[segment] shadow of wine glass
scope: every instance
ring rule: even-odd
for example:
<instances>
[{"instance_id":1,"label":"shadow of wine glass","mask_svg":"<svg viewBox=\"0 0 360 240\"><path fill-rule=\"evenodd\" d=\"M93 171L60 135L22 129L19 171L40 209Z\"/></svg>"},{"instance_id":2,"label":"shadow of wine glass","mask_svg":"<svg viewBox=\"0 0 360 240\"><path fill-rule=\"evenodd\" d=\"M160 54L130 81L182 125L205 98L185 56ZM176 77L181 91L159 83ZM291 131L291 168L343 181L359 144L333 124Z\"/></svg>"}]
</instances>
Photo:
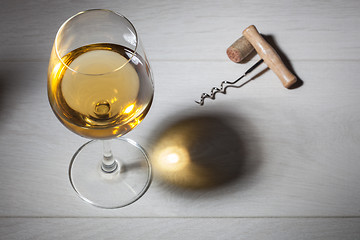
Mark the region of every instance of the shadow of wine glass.
<instances>
[{"instance_id":1,"label":"shadow of wine glass","mask_svg":"<svg viewBox=\"0 0 360 240\"><path fill-rule=\"evenodd\" d=\"M251 128L244 120L233 114L221 112L209 113L190 116L177 120L171 124L157 128L163 130L156 137L150 154L154 170L155 180L159 180L164 183L183 189L199 190L203 189L207 190L221 187L233 182L241 181L244 186L247 177L251 176L259 168L261 160L261 151L254 141L251 141L252 146L249 146L248 139L251 132ZM232 123L236 122L236 126Z\"/></svg>"}]
</instances>

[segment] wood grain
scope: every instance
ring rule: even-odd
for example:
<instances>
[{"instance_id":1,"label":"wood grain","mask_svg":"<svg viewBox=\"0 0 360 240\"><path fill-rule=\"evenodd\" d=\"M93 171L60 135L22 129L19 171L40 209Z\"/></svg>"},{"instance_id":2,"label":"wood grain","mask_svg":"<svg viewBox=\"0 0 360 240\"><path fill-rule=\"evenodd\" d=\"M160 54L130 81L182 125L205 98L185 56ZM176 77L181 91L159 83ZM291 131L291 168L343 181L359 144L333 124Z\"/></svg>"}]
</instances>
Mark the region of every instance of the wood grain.
<instances>
[{"instance_id":1,"label":"wood grain","mask_svg":"<svg viewBox=\"0 0 360 240\"><path fill-rule=\"evenodd\" d=\"M0 215L5 216L120 216L313 216L359 216L360 191L356 184L360 181L358 172L360 155L357 149L360 142L359 109L354 103L360 94L360 82L351 76L358 68L357 63L338 64L330 62L325 65L321 62L293 62L306 81L303 87L290 91L283 88L274 74L270 70L241 88L229 88L226 95L217 95L217 101L208 100L202 108L193 102L203 91L218 83L220 79L232 79L247 66L229 63L169 62L153 62L156 93L153 106L147 117L129 136L138 141L150 150L155 143L157 133L167 130L169 125L183 119L209 114L214 115L226 122L233 131L223 134L215 128L213 134L221 136L220 142L214 139L214 143L225 145L228 138L237 137L247 152L246 159L249 170L229 184L217 188L194 191L179 188L161 180L155 174L153 185L144 198L132 206L118 211L102 211L88 206L76 197L68 182L67 169L71 156L86 140L71 133L60 124L51 111L46 97L46 62L18 62L14 63L3 63L0 67L2 82L2 91L1 128L0 143L2 171L0 176L1 186ZM174 75L178 68L185 70ZM221 157L224 152L220 152L216 155ZM338 69L330 73L328 69Z\"/></svg>"},{"instance_id":2,"label":"wood grain","mask_svg":"<svg viewBox=\"0 0 360 240\"><path fill-rule=\"evenodd\" d=\"M340 239L347 240L351 240L358 239L360 235L360 223L359 219L321 219L316 218L304 219L294 219L290 218L280 219L235 219L215 219L202 218L204 219L180 218L173 219L165 218L94 218L65 218L61 219L45 218L27 219L29 218L16 218L4 221L4 219L0 219L0 231L3 238L8 240L27 239L41 240L54 239L75 239L79 240L84 239L150 239L196 239L200 240L205 239L235 239L242 238L258 240L261 239L274 240L299 239L306 240L321 239L336 240Z\"/></svg>"},{"instance_id":3,"label":"wood grain","mask_svg":"<svg viewBox=\"0 0 360 240\"><path fill-rule=\"evenodd\" d=\"M25 1L3 0L0 11L3 21L0 22L1 39L0 52L0 60L48 60L55 35L57 30L66 19L80 11L91 8L108 8L122 13L132 21L140 34L150 60L218 60L227 60L226 48L242 35L242 30L253 24L261 29L261 33L273 39L281 50L292 60L306 60L310 59L321 60L359 60L360 52L360 44L357 31L348 30L348 26L355 26L360 24L360 17L358 13L360 2L356 0L344 1L330 1L325 4L320 2L308 0L304 1L288 1L282 0L276 3L261 0L225 1L219 2L215 0L194 2L187 0L174 4L172 0L151 1L141 0L136 1L128 0L121 1L115 0L100 3L94 0L82 1Z\"/></svg>"},{"instance_id":4,"label":"wood grain","mask_svg":"<svg viewBox=\"0 0 360 240\"><path fill-rule=\"evenodd\" d=\"M263 0L223 1L179 1L163 0L149 1L113 0L100 3L94 0L72 1L29 1L5 0L1 3L0 43L0 239L143 239L209 239L359 239L360 193L360 160L360 109L357 104L360 99L360 83L358 76L360 49L360 34L355 29L360 23L360 2L355 0L322 2L309 0L268 2ZM191 157L195 162L197 154L207 156L214 170L221 168L233 175L231 180L206 189L182 188L165 180L155 171L153 183L143 198L126 208L108 211L89 206L78 198L69 184L67 170L72 155L86 140L70 132L62 126L51 111L46 94L46 81L48 58L57 29L67 18L80 11L88 8L108 8L124 14L134 23L144 44L153 69L155 84L155 96L152 108L142 123L128 135L151 152L155 147L161 132L171 132L173 127L192 119L203 119L205 125L199 127L198 151ZM241 88L228 88L225 95L216 95L216 101L207 99L203 108L195 104L202 92L206 92L223 81L236 79L260 57L255 55L247 63L235 64L226 57L226 48L241 36L241 31L251 24L255 24L279 54L289 68L304 84L293 90L284 89L274 73L264 64L244 80L253 79ZM233 172L234 164L239 167L239 171ZM208 126L217 126L210 132Z\"/></svg>"}]
</instances>

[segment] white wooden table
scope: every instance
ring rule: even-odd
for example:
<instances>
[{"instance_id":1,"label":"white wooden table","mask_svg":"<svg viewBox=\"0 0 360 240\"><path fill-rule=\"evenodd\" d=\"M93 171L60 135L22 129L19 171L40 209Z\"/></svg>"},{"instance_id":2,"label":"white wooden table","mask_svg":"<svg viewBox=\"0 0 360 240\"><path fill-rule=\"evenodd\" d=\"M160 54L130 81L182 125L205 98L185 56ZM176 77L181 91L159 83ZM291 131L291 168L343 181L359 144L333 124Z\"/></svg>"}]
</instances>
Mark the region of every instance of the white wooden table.
<instances>
[{"instance_id":1,"label":"white wooden table","mask_svg":"<svg viewBox=\"0 0 360 240\"><path fill-rule=\"evenodd\" d=\"M360 68L360 1L315 1L311 0L283 1L254 0L250 1L214 0L205 1L135 0L117 1L32 1L2 0L0 10L0 163L0 239L255 239L360 239L360 81L358 72ZM234 175L232 181L204 189L182 188L163 180L155 173L151 187L139 201L125 208L114 210L102 210L89 205L78 198L69 183L67 174L68 164L73 154L86 140L66 130L53 114L47 101L46 88L47 64L55 34L62 22L77 12L92 8L105 8L120 12L134 23L142 39L153 69L156 93L152 108L143 122L128 135L150 150L156 142L156 135L172 123L205 115L215 116L217 123L213 124L211 155L219 161L238 149L232 140L237 139L246 153L241 157L242 171ZM242 30L252 24L279 48L297 76L303 81L303 85L293 90L284 89L276 76L263 65L252 74L263 73L241 88L229 88L226 95L217 95L216 101L208 100L202 108L194 103L203 91L208 91L222 81L235 79L260 58L255 55L246 63L236 64L227 59L225 49L241 35ZM199 145L206 148L207 140L203 138Z\"/></svg>"}]
</instances>

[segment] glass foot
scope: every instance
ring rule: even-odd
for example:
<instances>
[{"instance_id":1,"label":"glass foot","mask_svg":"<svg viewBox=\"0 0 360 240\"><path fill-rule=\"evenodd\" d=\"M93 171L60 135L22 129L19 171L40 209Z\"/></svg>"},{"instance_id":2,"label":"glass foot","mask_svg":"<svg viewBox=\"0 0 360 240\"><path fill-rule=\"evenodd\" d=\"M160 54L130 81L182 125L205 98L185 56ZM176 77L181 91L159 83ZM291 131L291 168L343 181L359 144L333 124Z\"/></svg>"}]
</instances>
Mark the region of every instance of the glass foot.
<instances>
[{"instance_id":1,"label":"glass foot","mask_svg":"<svg viewBox=\"0 0 360 240\"><path fill-rule=\"evenodd\" d=\"M147 154L141 146L132 140L124 138L117 138L113 140L106 140L111 146L111 150L114 160L111 165L104 165L103 161L104 157L103 150L104 148L103 141L97 140L93 140L86 143L80 147L71 160L69 168L69 177L72 186L80 198L89 203L97 207L111 209L124 207L138 200L148 189L152 178L152 172L150 162Z\"/></svg>"}]
</instances>

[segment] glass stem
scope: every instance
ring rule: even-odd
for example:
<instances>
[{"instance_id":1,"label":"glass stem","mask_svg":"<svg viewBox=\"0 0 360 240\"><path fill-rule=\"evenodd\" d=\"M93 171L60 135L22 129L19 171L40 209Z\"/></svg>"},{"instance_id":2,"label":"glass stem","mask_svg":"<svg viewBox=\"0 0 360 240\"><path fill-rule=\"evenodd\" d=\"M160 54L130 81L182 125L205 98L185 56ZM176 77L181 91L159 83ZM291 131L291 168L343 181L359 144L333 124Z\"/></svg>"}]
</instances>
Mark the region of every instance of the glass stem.
<instances>
[{"instance_id":1,"label":"glass stem","mask_svg":"<svg viewBox=\"0 0 360 240\"><path fill-rule=\"evenodd\" d=\"M118 167L118 163L115 160L112 153L111 148L111 140L103 140L103 158L101 166L101 169L106 173L111 173L115 171Z\"/></svg>"}]
</instances>

